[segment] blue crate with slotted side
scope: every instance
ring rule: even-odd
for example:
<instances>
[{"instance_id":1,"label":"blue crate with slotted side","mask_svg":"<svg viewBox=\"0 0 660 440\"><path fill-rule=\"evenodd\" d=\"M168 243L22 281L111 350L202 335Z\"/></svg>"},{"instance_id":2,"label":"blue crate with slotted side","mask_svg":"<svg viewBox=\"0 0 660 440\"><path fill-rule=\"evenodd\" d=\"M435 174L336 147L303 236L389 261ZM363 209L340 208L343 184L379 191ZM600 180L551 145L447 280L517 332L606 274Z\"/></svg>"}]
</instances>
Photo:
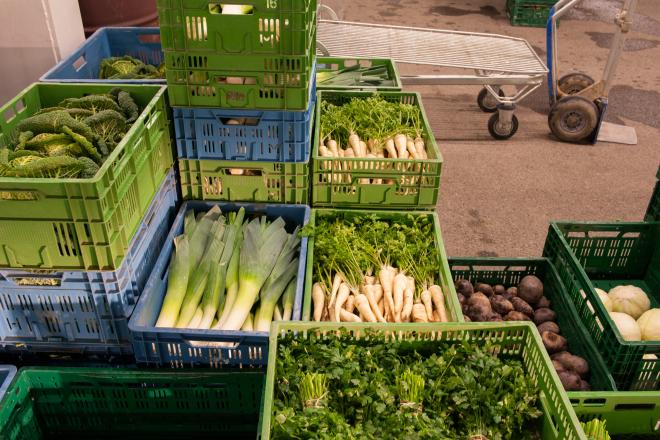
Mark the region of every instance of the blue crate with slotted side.
<instances>
[{"instance_id":1,"label":"blue crate with slotted side","mask_svg":"<svg viewBox=\"0 0 660 440\"><path fill-rule=\"evenodd\" d=\"M174 107L173 114L178 158L183 159L294 162L306 162L310 149L312 122L316 99L313 92L308 109L304 111L283 111L237 110L214 108L196 108Z\"/></svg>"},{"instance_id":2,"label":"blue crate with slotted side","mask_svg":"<svg viewBox=\"0 0 660 440\"><path fill-rule=\"evenodd\" d=\"M99 29L68 57L64 59L52 68L39 79L43 82L61 82L83 83L87 82L102 83L150 83L154 84L165 83L165 78L157 79L99 79L100 66L103 59L111 57L118 57L129 55L143 62L157 67L163 63L164 57L160 41L160 31L158 27L141 28L137 27L105 27Z\"/></svg>"},{"instance_id":3,"label":"blue crate with slotted side","mask_svg":"<svg viewBox=\"0 0 660 440\"><path fill-rule=\"evenodd\" d=\"M273 205L191 201L183 204L178 213L153 272L129 322L129 326L136 363L145 366L169 366L173 368L194 367L220 368L228 366L232 367L261 366L266 364L268 357L268 333L251 331L227 331L192 329L159 328L155 327L167 288L167 282L174 238L182 233L185 213L191 209L198 213L207 211L216 204L225 212L237 211L241 207L245 207L247 217L255 215L265 215L270 221L282 216L290 233L297 226L302 226L308 223L310 215L310 207L303 205ZM307 238L303 236L300 246L296 291L292 316L292 321L300 320L303 295L307 246Z\"/></svg>"},{"instance_id":4,"label":"blue crate with slotted side","mask_svg":"<svg viewBox=\"0 0 660 440\"><path fill-rule=\"evenodd\" d=\"M123 355L130 352L130 342L128 332L128 319L159 255L176 210L178 199L175 174L173 169L168 174L142 220L128 250L127 255L117 271L79 271L29 270L0 269L0 344L3 349L16 353L23 351L81 352L102 352L111 355Z\"/></svg>"}]
</instances>

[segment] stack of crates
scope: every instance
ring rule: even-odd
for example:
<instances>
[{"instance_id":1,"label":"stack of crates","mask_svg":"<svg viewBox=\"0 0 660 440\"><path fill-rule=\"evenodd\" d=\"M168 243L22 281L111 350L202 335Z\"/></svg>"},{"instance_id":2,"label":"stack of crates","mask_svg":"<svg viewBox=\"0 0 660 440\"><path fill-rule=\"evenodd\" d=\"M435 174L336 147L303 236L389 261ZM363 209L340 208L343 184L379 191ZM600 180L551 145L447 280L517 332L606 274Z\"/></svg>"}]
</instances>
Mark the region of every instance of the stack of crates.
<instances>
[{"instance_id":1,"label":"stack of crates","mask_svg":"<svg viewBox=\"0 0 660 440\"><path fill-rule=\"evenodd\" d=\"M507 14L513 26L545 27L550 14L551 9L558 0L507 0L506 6Z\"/></svg>"},{"instance_id":2,"label":"stack of crates","mask_svg":"<svg viewBox=\"0 0 660 440\"><path fill-rule=\"evenodd\" d=\"M315 90L316 0L272 0L238 1L233 4L216 3L205 0L157 0L170 103L173 109L183 199L195 200L308 204L308 168Z\"/></svg>"},{"instance_id":3,"label":"stack of crates","mask_svg":"<svg viewBox=\"0 0 660 440\"><path fill-rule=\"evenodd\" d=\"M44 178L0 177L0 354L13 358L32 354L57 355L131 356L132 351L128 331L128 320L162 246L178 199L176 187L165 87L161 85L89 83L38 83L30 86L0 108L0 148L11 147L21 121L66 99L108 93L116 85L131 95L141 111L140 115L92 178Z\"/></svg>"}]
</instances>

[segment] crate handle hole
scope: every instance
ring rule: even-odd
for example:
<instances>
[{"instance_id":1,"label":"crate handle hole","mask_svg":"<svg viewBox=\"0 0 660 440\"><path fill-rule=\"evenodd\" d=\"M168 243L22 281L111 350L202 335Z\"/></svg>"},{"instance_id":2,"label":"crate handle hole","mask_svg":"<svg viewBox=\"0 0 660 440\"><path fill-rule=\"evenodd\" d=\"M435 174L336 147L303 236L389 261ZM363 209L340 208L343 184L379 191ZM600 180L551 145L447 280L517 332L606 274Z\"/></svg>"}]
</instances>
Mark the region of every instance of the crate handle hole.
<instances>
[{"instance_id":1,"label":"crate handle hole","mask_svg":"<svg viewBox=\"0 0 660 440\"><path fill-rule=\"evenodd\" d=\"M623 403L621 404L616 404L614 409L617 411L636 411L640 410L645 411L653 411L657 405L651 403L645 404L644 403L628 404Z\"/></svg>"},{"instance_id":2,"label":"crate handle hole","mask_svg":"<svg viewBox=\"0 0 660 440\"><path fill-rule=\"evenodd\" d=\"M87 61L84 55L82 55L76 59L72 64L77 73L79 71L87 64Z\"/></svg>"},{"instance_id":3,"label":"crate handle hole","mask_svg":"<svg viewBox=\"0 0 660 440\"><path fill-rule=\"evenodd\" d=\"M210 14L215 15L253 15L255 11L255 7L252 5L234 4L209 3L208 8Z\"/></svg>"},{"instance_id":4,"label":"crate handle hole","mask_svg":"<svg viewBox=\"0 0 660 440\"><path fill-rule=\"evenodd\" d=\"M262 176L263 174L262 170L258 169L238 168L229 168L224 170L225 175L237 176L254 177Z\"/></svg>"},{"instance_id":5,"label":"crate handle hole","mask_svg":"<svg viewBox=\"0 0 660 440\"><path fill-rule=\"evenodd\" d=\"M220 124L224 125L256 126L260 124L260 118L220 118Z\"/></svg>"},{"instance_id":6,"label":"crate handle hole","mask_svg":"<svg viewBox=\"0 0 660 440\"><path fill-rule=\"evenodd\" d=\"M137 36L138 40L142 43L160 43L161 41L160 34L158 33L154 33L156 34L141 34Z\"/></svg>"},{"instance_id":7,"label":"crate handle hole","mask_svg":"<svg viewBox=\"0 0 660 440\"><path fill-rule=\"evenodd\" d=\"M256 78L251 77L221 76L217 77L216 81L218 84L231 85L252 85L257 84Z\"/></svg>"}]
</instances>

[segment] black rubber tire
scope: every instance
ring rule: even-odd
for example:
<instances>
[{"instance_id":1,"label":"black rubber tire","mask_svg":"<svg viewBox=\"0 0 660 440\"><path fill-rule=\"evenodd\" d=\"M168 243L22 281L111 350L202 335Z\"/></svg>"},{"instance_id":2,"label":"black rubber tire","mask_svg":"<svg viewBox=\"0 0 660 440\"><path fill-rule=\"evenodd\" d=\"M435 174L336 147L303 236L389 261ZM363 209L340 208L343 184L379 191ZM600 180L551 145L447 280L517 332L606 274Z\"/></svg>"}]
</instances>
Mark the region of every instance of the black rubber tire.
<instances>
[{"instance_id":1,"label":"black rubber tire","mask_svg":"<svg viewBox=\"0 0 660 440\"><path fill-rule=\"evenodd\" d=\"M563 93L568 95L572 95L576 94L590 86L595 83L594 79L588 75L581 73L570 73L561 77L558 82L558 87Z\"/></svg>"},{"instance_id":2,"label":"black rubber tire","mask_svg":"<svg viewBox=\"0 0 660 440\"><path fill-rule=\"evenodd\" d=\"M486 100L488 99L492 99L489 92L484 87L479 93L477 99L477 103L479 107L483 112L488 113L494 113L497 109L497 102L494 103L494 106L490 105L491 103ZM498 93L500 97L504 97L505 95L503 91L499 88Z\"/></svg>"},{"instance_id":3,"label":"black rubber tire","mask_svg":"<svg viewBox=\"0 0 660 440\"><path fill-rule=\"evenodd\" d=\"M510 138L517 132L519 124L517 117L513 114L512 117L511 125L508 130L505 131L499 124L499 113L495 113L489 118L488 125L488 129L492 137L497 140L506 140Z\"/></svg>"},{"instance_id":4,"label":"black rubber tire","mask_svg":"<svg viewBox=\"0 0 660 440\"><path fill-rule=\"evenodd\" d=\"M548 122L551 132L561 141L573 143L583 143L588 141L597 127L599 120L599 112L595 103L587 99L580 96L566 96L553 105L548 116Z\"/></svg>"}]
</instances>

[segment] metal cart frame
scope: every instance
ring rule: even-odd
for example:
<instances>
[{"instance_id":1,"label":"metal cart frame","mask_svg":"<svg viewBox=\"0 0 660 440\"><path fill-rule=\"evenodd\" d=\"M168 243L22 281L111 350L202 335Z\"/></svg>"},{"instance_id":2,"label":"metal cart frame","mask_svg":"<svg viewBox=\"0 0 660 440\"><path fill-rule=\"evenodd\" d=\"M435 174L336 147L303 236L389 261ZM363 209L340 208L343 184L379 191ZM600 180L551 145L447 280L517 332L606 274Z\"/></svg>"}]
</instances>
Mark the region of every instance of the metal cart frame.
<instances>
[{"instance_id":1,"label":"metal cart frame","mask_svg":"<svg viewBox=\"0 0 660 440\"><path fill-rule=\"evenodd\" d=\"M402 76L402 82L406 85L477 85L484 86L477 99L480 108L486 112L494 112L488 123L489 132L496 139L507 139L514 135L518 128L518 121L514 113L516 105L544 83L548 69L529 43L524 39L492 34L476 33L383 25L333 20L318 19L317 51L327 56L390 58L398 63L424 65L443 68L463 69L474 73L461 75L457 74ZM501 86L514 86L516 91L508 95ZM333 19L337 15L326 6L321 6Z\"/></svg>"}]
</instances>

